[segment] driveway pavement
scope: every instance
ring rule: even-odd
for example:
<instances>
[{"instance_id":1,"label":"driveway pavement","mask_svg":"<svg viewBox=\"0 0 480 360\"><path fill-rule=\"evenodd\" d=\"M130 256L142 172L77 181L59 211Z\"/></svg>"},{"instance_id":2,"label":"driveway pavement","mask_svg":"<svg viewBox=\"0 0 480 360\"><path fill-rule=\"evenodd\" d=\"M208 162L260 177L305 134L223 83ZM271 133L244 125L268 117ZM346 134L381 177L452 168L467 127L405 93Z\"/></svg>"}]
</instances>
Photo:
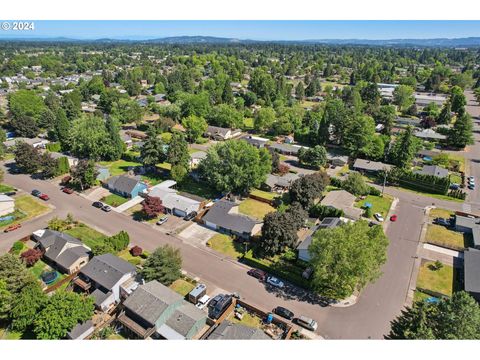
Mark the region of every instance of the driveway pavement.
<instances>
[{"instance_id":1,"label":"driveway pavement","mask_svg":"<svg viewBox=\"0 0 480 360\"><path fill-rule=\"evenodd\" d=\"M218 233L196 223L192 223L191 225L178 234L178 237L184 240L188 243L194 245L201 245L205 246L208 240L212 237Z\"/></svg>"}]
</instances>

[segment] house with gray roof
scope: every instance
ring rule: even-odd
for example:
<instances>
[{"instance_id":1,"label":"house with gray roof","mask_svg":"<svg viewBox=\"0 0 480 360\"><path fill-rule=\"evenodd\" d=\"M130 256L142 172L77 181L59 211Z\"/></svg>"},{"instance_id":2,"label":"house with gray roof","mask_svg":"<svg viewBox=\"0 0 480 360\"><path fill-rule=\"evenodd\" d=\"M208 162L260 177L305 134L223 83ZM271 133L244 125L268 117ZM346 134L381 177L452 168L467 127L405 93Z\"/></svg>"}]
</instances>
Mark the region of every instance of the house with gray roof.
<instances>
[{"instance_id":1,"label":"house with gray roof","mask_svg":"<svg viewBox=\"0 0 480 360\"><path fill-rule=\"evenodd\" d=\"M298 174L288 173L282 176L278 175L268 174L263 186L267 191L283 193L289 189L292 183L300 177Z\"/></svg>"},{"instance_id":2,"label":"house with gray roof","mask_svg":"<svg viewBox=\"0 0 480 360\"><path fill-rule=\"evenodd\" d=\"M385 163L368 160L357 158L353 166L354 169L361 172L366 172L375 173L375 172L387 170L388 172L392 167L392 165L386 164Z\"/></svg>"},{"instance_id":3,"label":"house with gray roof","mask_svg":"<svg viewBox=\"0 0 480 360\"><path fill-rule=\"evenodd\" d=\"M339 166L341 167L347 164L349 160L349 158L347 155L343 155L335 153L331 151L327 151L327 162L332 165L335 166Z\"/></svg>"},{"instance_id":4,"label":"house with gray roof","mask_svg":"<svg viewBox=\"0 0 480 360\"><path fill-rule=\"evenodd\" d=\"M248 142L250 144L258 148L264 148L267 143L268 143L269 139L265 138L258 137L256 136L249 135L247 136L242 138L242 140L244 140Z\"/></svg>"},{"instance_id":5,"label":"house with gray roof","mask_svg":"<svg viewBox=\"0 0 480 360\"><path fill-rule=\"evenodd\" d=\"M208 340L272 340L262 329L250 327L236 323L231 322L227 320L225 320L208 336Z\"/></svg>"},{"instance_id":6,"label":"house with gray roof","mask_svg":"<svg viewBox=\"0 0 480 360\"><path fill-rule=\"evenodd\" d=\"M414 173L424 175L437 176L435 177L443 178L448 177L449 173L447 169L441 167L436 165L424 165L422 169L414 171Z\"/></svg>"},{"instance_id":7,"label":"house with gray roof","mask_svg":"<svg viewBox=\"0 0 480 360\"><path fill-rule=\"evenodd\" d=\"M37 242L35 247L39 249L44 253L43 258L52 264L60 271L71 275L87 264L91 253L91 249L83 244L80 240L73 237L65 233L47 229L42 229L33 233L33 237Z\"/></svg>"},{"instance_id":8,"label":"house with gray roof","mask_svg":"<svg viewBox=\"0 0 480 360\"><path fill-rule=\"evenodd\" d=\"M455 215L454 222L454 227L456 231L472 234L473 247L480 250L480 218L467 216Z\"/></svg>"},{"instance_id":9,"label":"house with gray roof","mask_svg":"<svg viewBox=\"0 0 480 360\"><path fill-rule=\"evenodd\" d=\"M302 148L308 149L308 147L298 145L294 145L286 143L276 143L269 145L269 149L272 149L277 152L286 155L291 155L295 156L297 155L299 150Z\"/></svg>"},{"instance_id":10,"label":"house with gray roof","mask_svg":"<svg viewBox=\"0 0 480 360\"><path fill-rule=\"evenodd\" d=\"M215 140L219 140L221 141L231 139L237 137L241 135L241 130L239 129L224 128L215 126L208 126L206 132L205 131L205 136Z\"/></svg>"},{"instance_id":11,"label":"house with gray roof","mask_svg":"<svg viewBox=\"0 0 480 360\"><path fill-rule=\"evenodd\" d=\"M167 212L180 217L184 217L191 214L191 213L196 212L200 209L201 203L200 201L178 194L176 190L172 187L176 185L176 182L172 180L167 180L153 187L147 195L154 197L159 197L163 205Z\"/></svg>"},{"instance_id":12,"label":"house with gray roof","mask_svg":"<svg viewBox=\"0 0 480 360\"><path fill-rule=\"evenodd\" d=\"M193 169L197 167L201 161L207 157L207 153L204 151L196 151L190 155L190 159L189 164L190 168Z\"/></svg>"},{"instance_id":13,"label":"house with gray roof","mask_svg":"<svg viewBox=\"0 0 480 360\"><path fill-rule=\"evenodd\" d=\"M118 321L128 329L130 333L139 338L145 339L151 337L157 337L170 340L187 339L192 339L205 326L207 317L205 312L197 308L192 304L185 301L182 296L155 280L138 287L123 303L123 309L118 317Z\"/></svg>"},{"instance_id":14,"label":"house with gray roof","mask_svg":"<svg viewBox=\"0 0 480 360\"><path fill-rule=\"evenodd\" d=\"M94 332L95 328L93 323L92 320L88 320L82 323L79 323L72 328L67 334L67 338L73 340L81 340L85 339L91 335Z\"/></svg>"},{"instance_id":15,"label":"house with gray roof","mask_svg":"<svg viewBox=\"0 0 480 360\"><path fill-rule=\"evenodd\" d=\"M414 132L414 136L415 136L421 139L428 140L445 140L447 137L445 135L437 133L437 132L432 129L422 129L424 130Z\"/></svg>"},{"instance_id":16,"label":"house with gray roof","mask_svg":"<svg viewBox=\"0 0 480 360\"><path fill-rule=\"evenodd\" d=\"M327 193L320 203L322 206L326 206L342 210L345 216L346 217L353 220L359 220L362 215L363 210L353 206L356 200L356 196L344 190L337 190L335 191L331 191Z\"/></svg>"},{"instance_id":17,"label":"house with gray roof","mask_svg":"<svg viewBox=\"0 0 480 360\"><path fill-rule=\"evenodd\" d=\"M125 175L112 176L107 182L106 186L110 191L124 197L129 198L133 198L137 196L148 188L147 184L142 181L140 177L133 177Z\"/></svg>"},{"instance_id":18,"label":"house with gray roof","mask_svg":"<svg viewBox=\"0 0 480 360\"><path fill-rule=\"evenodd\" d=\"M480 250L472 248L468 248L464 253L464 290L467 292L478 301L480 302Z\"/></svg>"},{"instance_id":19,"label":"house with gray roof","mask_svg":"<svg viewBox=\"0 0 480 360\"><path fill-rule=\"evenodd\" d=\"M93 257L80 271L79 275L74 280L74 284L83 290L91 292L91 296L95 299L95 304L97 308L106 311L120 302L121 298L128 296L139 284L135 281L136 273L136 268L128 262L114 255L108 253Z\"/></svg>"},{"instance_id":20,"label":"house with gray roof","mask_svg":"<svg viewBox=\"0 0 480 360\"><path fill-rule=\"evenodd\" d=\"M308 262L311 258L310 254L308 249L312 242L313 236L319 231L323 229L331 229L337 227L343 223L340 218L330 217L325 217L321 223L312 227L307 234L307 235L300 243L297 247L298 255L298 259Z\"/></svg>"},{"instance_id":21,"label":"house with gray roof","mask_svg":"<svg viewBox=\"0 0 480 360\"><path fill-rule=\"evenodd\" d=\"M245 215L239 214L238 209L238 204L227 200L222 199L214 204L203 217L202 220L206 227L221 232L234 235L246 239L259 233L262 226L262 222L251 218Z\"/></svg>"}]
</instances>

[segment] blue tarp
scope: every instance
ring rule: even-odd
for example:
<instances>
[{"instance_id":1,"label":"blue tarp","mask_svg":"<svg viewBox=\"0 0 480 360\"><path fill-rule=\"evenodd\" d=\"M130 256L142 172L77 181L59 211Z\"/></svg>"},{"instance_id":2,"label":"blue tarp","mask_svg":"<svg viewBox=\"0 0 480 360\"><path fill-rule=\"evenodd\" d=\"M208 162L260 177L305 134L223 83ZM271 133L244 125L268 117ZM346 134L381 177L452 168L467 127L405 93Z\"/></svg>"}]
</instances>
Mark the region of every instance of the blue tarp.
<instances>
[{"instance_id":1,"label":"blue tarp","mask_svg":"<svg viewBox=\"0 0 480 360\"><path fill-rule=\"evenodd\" d=\"M432 161L433 159L432 158L428 156L424 156L423 159L423 161Z\"/></svg>"},{"instance_id":2,"label":"blue tarp","mask_svg":"<svg viewBox=\"0 0 480 360\"><path fill-rule=\"evenodd\" d=\"M365 208L371 208L372 206L372 204L368 202L367 201L364 205Z\"/></svg>"}]
</instances>

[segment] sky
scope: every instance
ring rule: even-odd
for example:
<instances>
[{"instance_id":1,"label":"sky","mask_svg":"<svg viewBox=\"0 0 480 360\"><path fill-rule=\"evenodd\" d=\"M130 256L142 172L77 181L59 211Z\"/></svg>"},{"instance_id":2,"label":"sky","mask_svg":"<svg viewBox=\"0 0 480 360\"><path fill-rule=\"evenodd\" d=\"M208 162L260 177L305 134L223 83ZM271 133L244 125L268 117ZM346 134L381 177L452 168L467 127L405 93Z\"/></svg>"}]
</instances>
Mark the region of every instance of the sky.
<instances>
[{"instance_id":1,"label":"sky","mask_svg":"<svg viewBox=\"0 0 480 360\"><path fill-rule=\"evenodd\" d=\"M43 21L35 21L35 31L17 31L0 29L0 38L24 37L29 38L40 38L63 37L78 39L93 39L104 38L137 40L177 36L191 36L195 35L260 40L298 40L321 39L366 39L373 40L396 39L400 38L405 39L455 38L464 37L480 37L480 21L386 21L382 20L368 21L338 21L334 20L310 21L237 21L209 21L128 21L124 20L92 21Z\"/></svg>"}]
</instances>

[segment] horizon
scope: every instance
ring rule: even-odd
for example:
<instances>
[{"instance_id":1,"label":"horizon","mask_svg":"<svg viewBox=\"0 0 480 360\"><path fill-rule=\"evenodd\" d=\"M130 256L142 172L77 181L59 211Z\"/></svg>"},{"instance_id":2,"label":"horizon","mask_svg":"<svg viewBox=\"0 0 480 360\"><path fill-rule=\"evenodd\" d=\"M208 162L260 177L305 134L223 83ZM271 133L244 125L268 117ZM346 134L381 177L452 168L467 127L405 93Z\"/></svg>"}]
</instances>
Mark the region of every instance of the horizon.
<instances>
[{"instance_id":1,"label":"horizon","mask_svg":"<svg viewBox=\"0 0 480 360\"><path fill-rule=\"evenodd\" d=\"M173 37L213 37L243 40L264 41L289 41L360 40L377 41L400 40L454 39L463 38L480 37L480 21L443 21L374 20L370 21L360 20L332 21L260 21L244 20L226 21L222 20L208 21L189 21L107 20L98 21L86 20L78 21L32 20L35 24L35 31L0 31L0 40L23 40L65 38L73 40L94 40L103 39L140 41ZM9 22L14 22L10 20L3 20Z\"/></svg>"}]
</instances>

